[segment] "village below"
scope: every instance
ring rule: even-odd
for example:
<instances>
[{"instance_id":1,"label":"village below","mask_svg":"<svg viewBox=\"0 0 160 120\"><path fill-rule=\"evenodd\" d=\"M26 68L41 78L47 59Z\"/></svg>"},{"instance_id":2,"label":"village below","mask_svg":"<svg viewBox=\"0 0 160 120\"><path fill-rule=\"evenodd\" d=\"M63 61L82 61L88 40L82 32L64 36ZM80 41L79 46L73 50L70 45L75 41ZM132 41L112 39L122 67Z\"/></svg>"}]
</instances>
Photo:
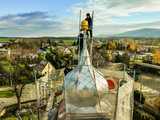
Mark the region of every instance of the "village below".
<instances>
[{"instance_id":1,"label":"village below","mask_svg":"<svg viewBox=\"0 0 160 120\"><path fill-rule=\"evenodd\" d=\"M30 38L21 38L19 37L15 38L5 37L0 39L0 120L21 120L54 120L55 115L53 115L64 99L63 91L64 87L64 75L76 67L78 63L81 59L79 57L79 49L76 37L52 37ZM94 37L91 53L89 50L91 62L96 69L103 73L103 77L108 81L110 93L117 95L114 91L117 91L119 87L126 83L125 79L130 80L134 82L133 95L133 108L133 115L128 115L133 117L133 120L158 120L160 117L160 50L160 38L123 37L102 37L104 38ZM88 103L93 104L91 98ZM116 99L111 97L111 102ZM129 92L129 88L124 90ZM119 103L115 101L115 105ZM80 95L85 95L85 92ZM108 111L108 115L111 116L111 115ZM70 97L76 97L75 95Z\"/></svg>"}]
</instances>

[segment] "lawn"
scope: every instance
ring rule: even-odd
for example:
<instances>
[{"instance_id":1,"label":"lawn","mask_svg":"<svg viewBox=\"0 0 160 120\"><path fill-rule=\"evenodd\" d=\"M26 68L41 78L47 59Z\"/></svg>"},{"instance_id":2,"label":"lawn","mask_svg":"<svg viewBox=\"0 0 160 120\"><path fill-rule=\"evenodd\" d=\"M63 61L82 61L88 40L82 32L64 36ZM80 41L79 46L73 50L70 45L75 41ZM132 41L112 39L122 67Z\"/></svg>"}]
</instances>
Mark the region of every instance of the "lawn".
<instances>
[{"instance_id":1,"label":"lawn","mask_svg":"<svg viewBox=\"0 0 160 120\"><path fill-rule=\"evenodd\" d=\"M8 38L1 38L0 36L0 42L10 42L14 39Z\"/></svg>"},{"instance_id":2,"label":"lawn","mask_svg":"<svg viewBox=\"0 0 160 120\"><path fill-rule=\"evenodd\" d=\"M23 120L37 120L38 119L36 115L31 116L31 114L29 118L29 115L25 115L27 116L23 116L22 119ZM2 119L5 120L17 120L18 118L17 117L13 115L14 116L7 117ZM0 118L0 120L1 120L1 119Z\"/></svg>"},{"instance_id":3,"label":"lawn","mask_svg":"<svg viewBox=\"0 0 160 120\"><path fill-rule=\"evenodd\" d=\"M73 39L69 40L64 40L62 41L66 44L64 45L73 45L74 41L77 41L75 40L71 40Z\"/></svg>"},{"instance_id":4,"label":"lawn","mask_svg":"<svg viewBox=\"0 0 160 120\"><path fill-rule=\"evenodd\" d=\"M16 120L18 119L14 116L9 117L3 119L5 120Z\"/></svg>"},{"instance_id":5,"label":"lawn","mask_svg":"<svg viewBox=\"0 0 160 120\"><path fill-rule=\"evenodd\" d=\"M14 96L14 92L12 90L8 90L6 91L0 91L0 98L8 98Z\"/></svg>"}]
</instances>

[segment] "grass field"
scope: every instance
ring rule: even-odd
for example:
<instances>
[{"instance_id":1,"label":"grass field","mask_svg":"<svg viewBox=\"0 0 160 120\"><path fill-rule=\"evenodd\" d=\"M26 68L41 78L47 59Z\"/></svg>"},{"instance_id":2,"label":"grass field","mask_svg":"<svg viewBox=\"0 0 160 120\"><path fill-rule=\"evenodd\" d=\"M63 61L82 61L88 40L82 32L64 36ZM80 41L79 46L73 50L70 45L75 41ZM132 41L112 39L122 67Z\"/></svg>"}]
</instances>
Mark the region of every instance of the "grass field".
<instances>
[{"instance_id":1,"label":"grass field","mask_svg":"<svg viewBox=\"0 0 160 120\"><path fill-rule=\"evenodd\" d=\"M31 116L33 115L26 115L22 117L22 120L37 120L38 119L36 115ZM4 118L2 120L18 120L18 118L16 116L12 115L12 116ZM30 117L29 118L29 116L30 116ZM1 119L0 119L0 120L1 120Z\"/></svg>"},{"instance_id":2,"label":"grass field","mask_svg":"<svg viewBox=\"0 0 160 120\"><path fill-rule=\"evenodd\" d=\"M13 116L5 118L2 119L6 120L17 120L17 118Z\"/></svg>"},{"instance_id":3,"label":"grass field","mask_svg":"<svg viewBox=\"0 0 160 120\"><path fill-rule=\"evenodd\" d=\"M10 42L12 40L14 39L8 38L1 38L0 36L0 42Z\"/></svg>"},{"instance_id":4,"label":"grass field","mask_svg":"<svg viewBox=\"0 0 160 120\"><path fill-rule=\"evenodd\" d=\"M8 98L14 96L14 94L12 90L8 90L6 91L0 91L0 98Z\"/></svg>"},{"instance_id":5,"label":"grass field","mask_svg":"<svg viewBox=\"0 0 160 120\"><path fill-rule=\"evenodd\" d=\"M72 44L76 41L74 40L64 40L62 41L66 44L64 45L74 45Z\"/></svg>"}]
</instances>

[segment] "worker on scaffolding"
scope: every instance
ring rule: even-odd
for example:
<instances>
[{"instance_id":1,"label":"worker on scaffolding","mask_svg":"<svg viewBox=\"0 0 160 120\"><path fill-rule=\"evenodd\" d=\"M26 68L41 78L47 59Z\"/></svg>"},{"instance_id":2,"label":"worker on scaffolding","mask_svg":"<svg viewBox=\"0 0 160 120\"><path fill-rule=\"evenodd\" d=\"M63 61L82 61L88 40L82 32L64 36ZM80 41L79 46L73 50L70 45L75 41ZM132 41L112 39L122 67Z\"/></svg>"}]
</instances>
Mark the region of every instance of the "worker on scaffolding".
<instances>
[{"instance_id":1,"label":"worker on scaffolding","mask_svg":"<svg viewBox=\"0 0 160 120\"><path fill-rule=\"evenodd\" d=\"M88 13L87 12L86 17L81 23L81 31L86 32L87 36L88 37L92 38L92 34L93 24L92 16L91 18L90 13Z\"/></svg>"},{"instance_id":2,"label":"worker on scaffolding","mask_svg":"<svg viewBox=\"0 0 160 120\"><path fill-rule=\"evenodd\" d=\"M77 43L79 46L79 48L78 48L80 52L80 54L83 48L83 44L84 34L85 32L87 35L88 27L88 21L84 19L81 23L80 32L78 36L78 43Z\"/></svg>"},{"instance_id":3,"label":"worker on scaffolding","mask_svg":"<svg viewBox=\"0 0 160 120\"><path fill-rule=\"evenodd\" d=\"M92 16L91 18L90 13L87 13L86 16L85 20L89 23L88 24L87 36L91 36L89 37L92 38L92 34L93 24Z\"/></svg>"},{"instance_id":4,"label":"worker on scaffolding","mask_svg":"<svg viewBox=\"0 0 160 120\"><path fill-rule=\"evenodd\" d=\"M92 33L93 23L92 19L89 12L88 14L87 12L86 17L81 23L81 26L80 33L78 37L78 41L80 52L81 53L83 46L83 41L84 33L86 33L88 39L89 37L92 38Z\"/></svg>"}]
</instances>

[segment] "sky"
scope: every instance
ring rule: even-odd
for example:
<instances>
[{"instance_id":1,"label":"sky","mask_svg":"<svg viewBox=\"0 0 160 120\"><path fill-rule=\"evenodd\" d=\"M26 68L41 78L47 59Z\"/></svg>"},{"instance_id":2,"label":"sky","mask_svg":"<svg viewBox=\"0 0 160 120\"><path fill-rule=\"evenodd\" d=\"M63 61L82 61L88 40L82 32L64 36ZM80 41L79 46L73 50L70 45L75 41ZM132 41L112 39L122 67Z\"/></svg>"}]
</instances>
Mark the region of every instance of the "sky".
<instances>
[{"instance_id":1,"label":"sky","mask_svg":"<svg viewBox=\"0 0 160 120\"><path fill-rule=\"evenodd\" d=\"M148 28L156 28L160 29L160 0L1 0L0 9L0 36L9 37L32 37L55 36L77 36L79 29L79 11L82 10L82 19L84 19L86 13L94 11L94 36L104 36L118 34L123 32L137 29Z\"/></svg>"}]
</instances>

